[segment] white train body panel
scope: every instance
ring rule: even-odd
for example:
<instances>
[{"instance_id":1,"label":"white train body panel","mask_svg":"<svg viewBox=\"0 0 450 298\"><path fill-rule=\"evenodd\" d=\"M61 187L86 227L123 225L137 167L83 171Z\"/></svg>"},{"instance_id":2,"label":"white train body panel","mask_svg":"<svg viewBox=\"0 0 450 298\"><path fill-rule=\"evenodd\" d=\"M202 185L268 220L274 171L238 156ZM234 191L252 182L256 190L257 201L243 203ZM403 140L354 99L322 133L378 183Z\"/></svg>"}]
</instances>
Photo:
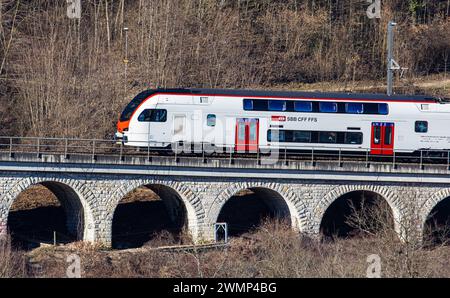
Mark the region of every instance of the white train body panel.
<instances>
[{"instance_id":1,"label":"white train body panel","mask_svg":"<svg viewBox=\"0 0 450 298\"><path fill-rule=\"evenodd\" d=\"M192 143L210 143L218 147L237 148L239 141L239 122L244 127L246 122L250 127L245 133L247 138L256 130L256 143L250 144L262 150L277 147L290 149L325 150L346 150L369 151L376 155L374 148L379 131L374 126L387 126L393 128L379 128L386 133L385 138L392 133L392 140L387 141L395 152L411 152L423 149L438 150L450 150L450 105L431 99L390 100L385 97L380 100L350 97L331 98L323 98L259 96L232 94L184 94L157 92L144 100L133 113L127 125L128 130L119 133L125 145L144 147L165 147L175 142ZM317 107L319 102L339 103L335 107L341 109L340 113L315 112L279 111L244 110L244 100L283 101L297 109L297 101L313 102L312 106ZM342 105L347 103L366 104L383 104L388 106L388 114L351 114L342 112ZM139 117L146 110L165 110L165 118L157 121L140 121ZM278 141L275 131L283 131L284 136ZM275 134L269 141L268 130ZM255 120L256 128L247 122ZM358 138L358 133L362 134L362 140ZM256 101L249 101L253 107ZM295 141L302 139L302 143ZM162 111L160 117L164 117Z\"/></svg>"}]
</instances>

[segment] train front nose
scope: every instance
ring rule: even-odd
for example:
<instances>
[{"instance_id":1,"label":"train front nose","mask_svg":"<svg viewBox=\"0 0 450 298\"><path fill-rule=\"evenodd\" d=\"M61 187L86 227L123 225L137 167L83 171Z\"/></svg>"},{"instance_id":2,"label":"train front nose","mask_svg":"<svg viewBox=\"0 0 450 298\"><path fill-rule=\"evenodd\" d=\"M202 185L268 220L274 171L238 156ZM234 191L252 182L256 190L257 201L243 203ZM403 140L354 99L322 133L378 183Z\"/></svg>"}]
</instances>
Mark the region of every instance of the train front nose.
<instances>
[{"instance_id":1,"label":"train front nose","mask_svg":"<svg viewBox=\"0 0 450 298\"><path fill-rule=\"evenodd\" d=\"M125 143L127 142L127 138L125 134L128 129L129 125L129 121L118 121L117 124L117 131L114 136L115 140L117 140L118 143L123 142L121 143Z\"/></svg>"}]
</instances>

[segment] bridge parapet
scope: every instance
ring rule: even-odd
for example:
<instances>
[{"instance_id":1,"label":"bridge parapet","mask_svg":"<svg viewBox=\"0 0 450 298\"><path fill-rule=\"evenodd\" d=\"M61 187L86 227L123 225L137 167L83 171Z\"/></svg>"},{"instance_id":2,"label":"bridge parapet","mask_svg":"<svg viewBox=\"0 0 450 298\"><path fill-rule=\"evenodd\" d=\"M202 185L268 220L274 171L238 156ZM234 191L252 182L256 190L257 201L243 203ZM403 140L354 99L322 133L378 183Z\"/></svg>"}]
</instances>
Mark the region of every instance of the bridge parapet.
<instances>
[{"instance_id":1,"label":"bridge parapet","mask_svg":"<svg viewBox=\"0 0 450 298\"><path fill-rule=\"evenodd\" d=\"M94 159L90 156L73 154L68 157L61 154L44 154L38 155L31 153L16 153L11 156L5 152L0 152L0 163L5 164L40 164L44 166L47 164L76 165L77 164L92 168L106 166L108 165L125 167L130 166L149 166L201 168L226 169L277 170L283 171L288 170L322 171L341 172L369 173L410 174L421 176L434 175L450 175L450 169L444 164L432 164L422 165L407 163L379 162L365 162L357 161L337 162L333 160L318 160L313 162L304 160L279 160L272 163L261 163L255 158L242 158L206 157L180 156L176 157L168 156L154 156L150 159L146 157L138 156L125 156L121 157L108 155L99 155Z\"/></svg>"}]
</instances>

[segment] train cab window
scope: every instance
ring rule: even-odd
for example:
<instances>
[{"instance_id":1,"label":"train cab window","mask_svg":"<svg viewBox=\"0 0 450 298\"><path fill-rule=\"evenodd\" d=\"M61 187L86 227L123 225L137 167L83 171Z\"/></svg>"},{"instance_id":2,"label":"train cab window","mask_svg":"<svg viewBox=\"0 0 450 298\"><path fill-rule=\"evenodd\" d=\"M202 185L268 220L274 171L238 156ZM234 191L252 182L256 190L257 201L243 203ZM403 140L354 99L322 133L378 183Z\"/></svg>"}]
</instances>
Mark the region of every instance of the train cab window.
<instances>
[{"instance_id":1,"label":"train cab window","mask_svg":"<svg viewBox=\"0 0 450 298\"><path fill-rule=\"evenodd\" d=\"M331 102L320 102L319 104L319 108L320 112L327 113L337 113L337 103Z\"/></svg>"},{"instance_id":2,"label":"train cab window","mask_svg":"<svg viewBox=\"0 0 450 298\"><path fill-rule=\"evenodd\" d=\"M345 106L346 113L353 114L363 114L364 112L364 107L363 103L346 103Z\"/></svg>"},{"instance_id":3,"label":"train cab window","mask_svg":"<svg viewBox=\"0 0 450 298\"><path fill-rule=\"evenodd\" d=\"M363 140L363 134L361 133L350 132L346 132L345 134L344 143L347 144L362 144Z\"/></svg>"},{"instance_id":4,"label":"train cab window","mask_svg":"<svg viewBox=\"0 0 450 298\"><path fill-rule=\"evenodd\" d=\"M416 121L415 124L415 132L418 133L427 133L428 131L428 122L426 121Z\"/></svg>"},{"instance_id":5,"label":"train cab window","mask_svg":"<svg viewBox=\"0 0 450 298\"><path fill-rule=\"evenodd\" d=\"M269 100L268 103L268 110L271 111L286 111L286 101L280 100Z\"/></svg>"},{"instance_id":6,"label":"train cab window","mask_svg":"<svg viewBox=\"0 0 450 298\"><path fill-rule=\"evenodd\" d=\"M294 110L297 112L312 112L312 102L304 101L296 101L294 104Z\"/></svg>"},{"instance_id":7,"label":"train cab window","mask_svg":"<svg viewBox=\"0 0 450 298\"><path fill-rule=\"evenodd\" d=\"M379 105L378 103L378 114L383 115L388 115L389 111L388 104L384 103L380 103Z\"/></svg>"},{"instance_id":8,"label":"train cab window","mask_svg":"<svg viewBox=\"0 0 450 298\"><path fill-rule=\"evenodd\" d=\"M322 143L336 143L337 141L337 133L335 132L319 132L319 142Z\"/></svg>"},{"instance_id":9,"label":"train cab window","mask_svg":"<svg viewBox=\"0 0 450 298\"><path fill-rule=\"evenodd\" d=\"M152 91L145 91L140 93L134 98L132 100L126 107L122 113L120 117L120 121L127 121L129 120L136 109L146 98L150 97L153 93Z\"/></svg>"},{"instance_id":10,"label":"train cab window","mask_svg":"<svg viewBox=\"0 0 450 298\"><path fill-rule=\"evenodd\" d=\"M139 115L138 120L140 122L166 122L167 120L167 110L165 109L146 109Z\"/></svg>"},{"instance_id":11,"label":"train cab window","mask_svg":"<svg viewBox=\"0 0 450 298\"><path fill-rule=\"evenodd\" d=\"M212 114L208 114L207 117L207 126L214 127L216 124L216 115Z\"/></svg>"}]
</instances>

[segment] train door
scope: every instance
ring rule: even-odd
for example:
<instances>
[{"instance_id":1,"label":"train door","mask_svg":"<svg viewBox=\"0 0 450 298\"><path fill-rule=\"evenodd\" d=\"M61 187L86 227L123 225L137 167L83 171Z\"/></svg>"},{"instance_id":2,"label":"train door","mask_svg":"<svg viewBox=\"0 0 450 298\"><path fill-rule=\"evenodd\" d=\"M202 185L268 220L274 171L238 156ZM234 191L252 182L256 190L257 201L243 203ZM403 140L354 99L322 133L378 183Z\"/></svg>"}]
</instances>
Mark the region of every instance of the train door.
<instances>
[{"instance_id":1,"label":"train door","mask_svg":"<svg viewBox=\"0 0 450 298\"><path fill-rule=\"evenodd\" d=\"M255 153L258 151L259 143L259 119L255 118L237 118L236 121L236 127L235 150L238 152L244 152Z\"/></svg>"},{"instance_id":2,"label":"train door","mask_svg":"<svg viewBox=\"0 0 450 298\"><path fill-rule=\"evenodd\" d=\"M176 142L180 141L184 141L186 136L186 115L182 114L175 114L173 119L173 141Z\"/></svg>"},{"instance_id":3,"label":"train door","mask_svg":"<svg viewBox=\"0 0 450 298\"><path fill-rule=\"evenodd\" d=\"M394 137L395 127L394 123L377 122L372 123L371 144L371 154L376 155L393 155L394 149Z\"/></svg>"}]
</instances>

